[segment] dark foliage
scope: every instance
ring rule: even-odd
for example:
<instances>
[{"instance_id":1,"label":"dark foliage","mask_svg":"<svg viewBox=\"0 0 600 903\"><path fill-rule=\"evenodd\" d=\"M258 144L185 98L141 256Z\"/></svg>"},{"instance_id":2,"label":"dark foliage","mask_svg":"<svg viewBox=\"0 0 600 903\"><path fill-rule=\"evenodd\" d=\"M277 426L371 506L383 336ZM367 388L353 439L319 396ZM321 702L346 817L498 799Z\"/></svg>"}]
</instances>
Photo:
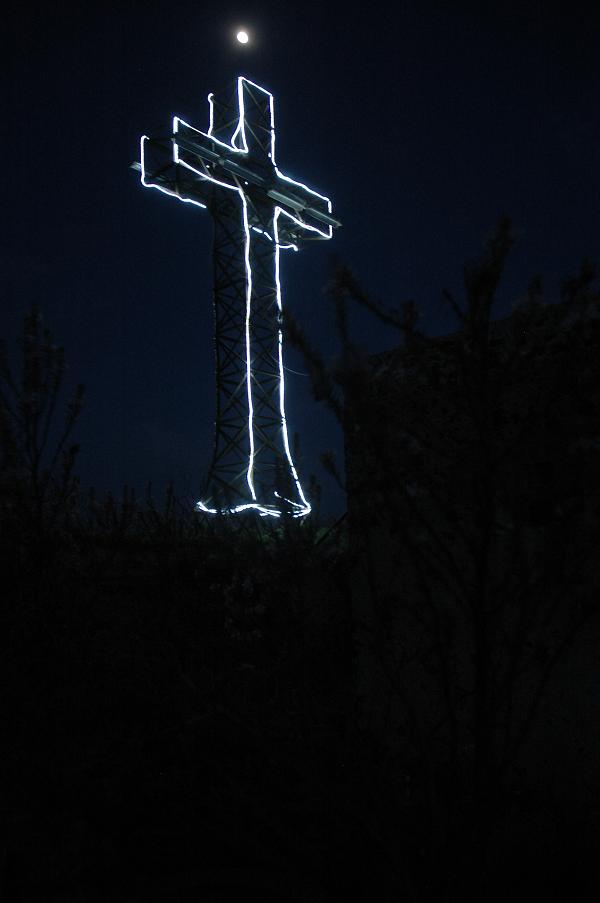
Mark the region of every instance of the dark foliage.
<instances>
[{"instance_id":1,"label":"dark foliage","mask_svg":"<svg viewBox=\"0 0 600 903\"><path fill-rule=\"evenodd\" d=\"M593 805L600 792L600 772L588 763L599 750L594 727L600 713L591 675L598 667L600 576L596 552L600 535L600 434L599 295L594 267L585 260L577 277L564 282L560 304L545 305L538 277L505 321L492 320L494 300L512 240L510 221L503 219L481 257L464 268L464 302L443 294L458 320L456 334L431 339L418 330L415 306L408 302L400 313L371 299L347 267L339 264L329 285L338 316L341 351L331 368L320 362L295 322L288 332L314 368L315 398L328 404L343 424L346 440L350 570L358 654L357 683L361 724L403 763L427 824L419 850L411 849L416 894L435 899L491 899L528 884L563 899L592 870ZM403 345L395 352L367 359L348 334L346 305L357 302L398 332ZM536 813L535 827L524 843L517 863L530 877L519 882L511 836L524 834L531 806ZM568 704L574 672L586 703ZM393 831L384 840L400 858L403 849ZM565 727L574 733L571 744L556 739Z\"/></svg>"},{"instance_id":2,"label":"dark foliage","mask_svg":"<svg viewBox=\"0 0 600 903\"><path fill-rule=\"evenodd\" d=\"M508 324L509 342L497 344L490 323L493 297L511 241L508 224L503 224L481 260L465 270L465 306L449 298L464 328L443 350L418 330L415 306L386 311L370 299L347 268L338 268L330 284L342 341L340 359L329 369L290 322L290 329L312 368L316 395L342 419L348 438L349 517L331 528L312 518L272 525L250 518L239 524L197 516L170 486L161 502L125 489L120 499L82 492L73 474L77 447L70 443L83 392L67 404L64 430L57 429L64 361L35 311L26 320L21 383L2 358L0 499L3 579L0 681L4 689L2 768L4 783L3 889L6 900L243 900L280 901L504 899L510 885L514 895L584 900L593 888L594 813L541 779L521 753L534 738L555 671L597 612L597 575L584 566L597 535L597 481L597 415L589 309L598 301L590 265L565 284L563 306L543 306L537 280ZM395 356L369 361L349 338L345 306L354 299L399 332L404 348ZM324 455L325 466L341 482L335 459ZM499 460L490 470L482 464L492 452ZM531 399L520 387L538 386ZM495 402L504 393L520 402Z\"/></svg>"}]
</instances>

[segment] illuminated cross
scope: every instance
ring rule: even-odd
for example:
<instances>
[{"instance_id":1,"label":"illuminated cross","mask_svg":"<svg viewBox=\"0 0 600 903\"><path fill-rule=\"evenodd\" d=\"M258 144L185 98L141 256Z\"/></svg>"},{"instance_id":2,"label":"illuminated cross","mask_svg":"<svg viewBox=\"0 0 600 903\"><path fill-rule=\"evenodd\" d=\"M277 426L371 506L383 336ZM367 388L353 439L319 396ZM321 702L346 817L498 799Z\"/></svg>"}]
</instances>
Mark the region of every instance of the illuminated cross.
<instances>
[{"instance_id":1,"label":"illuminated cross","mask_svg":"<svg viewBox=\"0 0 600 903\"><path fill-rule=\"evenodd\" d=\"M209 210L214 222L214 294L217 389L215 439L205 498L197 503L197 509L211 513L236 513L254 508L262 515L302 517L311 511L293 461L286 422L282 341L282 300L280 280L280 250L298 247L306 239L329 239L339 222L332 217L330 199L281 173L276 165L273 97L267 90L240 76L228 93L208 96L210 116L208 132L202 132L174 116L171 136L160 138L141 137L141 183Z\"/></svg>"}]
</instances>

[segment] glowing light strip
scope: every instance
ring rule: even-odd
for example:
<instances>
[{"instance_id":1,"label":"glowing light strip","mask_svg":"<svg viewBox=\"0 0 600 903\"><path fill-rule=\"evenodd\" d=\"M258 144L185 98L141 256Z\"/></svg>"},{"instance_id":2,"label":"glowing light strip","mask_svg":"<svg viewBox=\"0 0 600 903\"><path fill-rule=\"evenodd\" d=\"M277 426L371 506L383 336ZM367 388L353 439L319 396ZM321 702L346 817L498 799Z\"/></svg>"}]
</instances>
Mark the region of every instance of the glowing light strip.
<instances>
[{"instance_id":1,"label":"glowing light strip","mask_svg":"<svg viewBox=\"0 0 600 903\"><path fill-rule=\"evenodd\" d=\"M285 501L292 506L296 508L301 509L301 514L292 516L303 516L305 512L304 511L304 506L287 498L276 491L273 493L276 497L281 499Z\"/></svg>"},{"instance_id":2,"label":"glowing light strip","mask_svg":"<svg viewBox=\"0 0 600 903\"><path fill-rule=\"evenodd\" d=\"M248 221L247 202L243 190L239 189L240 196L242 200L245 237L246 292L246 321L245 325L246 345L246 360L248 411L248 419L250 446L249 463L246 478L253 499L257 500L253 482L253 476L255 449L253 425L253 418L254 414L251 383L252 375L251 371L250 326L252 282L252 272L250 262L250 243L251 239Z\"/></svg>"},{"instance_id":3,"label":"glowing light strip","mask_svg":"<svg viewBox=\"0 0 600 903\"><path fill-rule=\"evenodd\" d=\"M269 233L255 226L251 226L252 230L265 236L268 240L273 241L273 239L269 234Z\"/></svg>"},{"instance_id":4,"label":"glowing light strip","mask_svg":"<svg viewBox=\"0 0 600 903\"><path fill-rule=\"evenodd\" d=\"M213 99L214 95L211 91L207 97L209 105L209 127L208 136L211 136L214 125L214 118Z\"/></svg>"},{"instance_id":5,"label":"glowing light strip","mask_svg":"<svg viewBox=\"0 0 600 903\"><path fill-rule=\"evenodd\" d=\"M309 193L321 199L326 201L329 214L332 214L332 203L330 199L307 186L306 184L295 180L284 174L279 170L276 164L275 151L274 105L274 98L271 93L264 91L269 94L270 114L271 122L270 126L271 132L271 151L270 156L274 166L277 175L281 179L297 186L301 187ZM332 238L332 226L329 226L327 233L322 232L316 228L315 231L327 238Z\"/></svg>"},{"instance_id":6,"label":"glowing light strip","mask_svg":"<svg viewBox=\"0 0 600 903\"><path fill-rule=\"evenodd\" d=\"M265 236L268 240L272 242L273 240L272 236L266 231L261 229L256 226L252 226L251 229L256 232ZM297 245L292 243L284 244L280 243L280 247L282 250L287 249L292 249L297 252L299 249Z\"/></svg>"},{"instance_id":7,"label":"glowing light strip","mask_svg":"<svg viewBox=\"0 0 600 903\"><path fill-rule=\"evenodd\" d=\"M214 96L212 92L208 95L209 109L209 129L207 134L189 125L181 120L183 124L206 137L230 151L237 153L248 153L247 145L245 142L245 129L243 135L245 147L239 148L233 143L240 129L240 124L239 119L242 117L238 117L238 124L235 130L230 143L224 142L213 135L214 121ZM238 99L239 97L239 84L241 76L238 80Z\"/></svg>"},{"instance_id":8,"label":"glowing light strip","mask_svg":"<svg viewBox=\"0 0 600 903\"><path fill-rule=\"evenodd\" d=\"M257 510L261 516L268 516L281 517L281 512L275 509L271 509L258 503L245 503L234 507L222 509L210 508L200 501L195 504L195 509L209 514L234 514L246 510ZM305 506L281 496L278 492L274 492L275 496L285 501L293 507L299 509L298 513L292 513L292 517L296 518L305 516L307 513Z\"/></svg>"},{"instance_id":9,"label":"glowing light strip","mask_svg":"<svg viewBox=\"0 0 600 903\"><path fill-rule=\"evenodd\" d=\"M150 140L149 136L143 135L140 141L140 155L141 177L141 182L144 187L150 188L154 188L168 195L175 197L185 203L189 203L200 207L205 210L207 206L200 202L190 198L184 198L179 193L153 183L148 183L146 180L145 165L145 153L144 146L145 142Z\"/></svg>"},{"instance_id":10,"label":"glowing light strip","mask_svg":"<svg viewBox=\"0 0 600 903\"><path fill-rule=\"evenodd\" d=\"M239 183L232 185L216 178L209 173L203 162L204 170L199 170L180 158L178 143L173 139L173 162L191 171L204 180L237 192L241 197L245 238L244 243L244 257L246 272L246 319L245 324L249 443L249 461L246 477L253 501L227 509L221 509L221 513L236 513L250 509L257 510L261 516L280 517L282 513L257 502L253 479L255 448L253 424L254 411L252 395L252 381L250 335L252 272L250 261L250 228L262 234L275 243L275 281L277 306L281 316L282 308L279 255L281 250L291 248L298 251L296 244L281 244L279 240L278 220L281 213L302 229L315 232L325 238L332 238L332 226L328 227L326 232L301 220L281 207L275 205L273 217L273 237L267 232L249 224L247 202L244 192ZM269 96L271 148L270 155L277 177L327 202L328 213L333 212L330 199L305 185L281 173L275 163L274 101L273 94L241 75L237 83L237 89L239 110L238 122L229 145L214 136L214 102L212 93L208 95L209 109L209 129L207 134L193 127L177 116L173 117L173 136L178 134L179 123L225 148L230 152L248 154L249 150L246 137L243 82ZM304 495L290 451L285 408L285 396L282 328L278 326L279 393L281 426L285 452L302 505L285 498L275 491L273 495L285 501L297 510L292 517L303 517L311 511L311 507ZM149 136L142 136L140 146L141 170L141 181L144 187L155 188L186 203L191 203L206 210L206 205L194 199L183 197L177 192L146 181L144 145ZM196 503L196 509L211 514L219 514L219 509L207 507L202 501ZM241 135L242 147L235 146L237 137Z\"/></svg>"},{"instance_id":11,"label":"glowing light strip","mask_svg":"<svg viewBox=\"0 0 600 903\"><path fill-rule=\"evenodd\" d=\"M210 126L207 134L184 123L188 127L233 152L247 154L249 151L246 137L245 124L245 108L243 86L243 81L265 94L269 97L270 121L271 149L269 156L274 166L276 174L280 179L303 189L309 193L327 203L328 212L332 214L332 203L330 199L305 184L282 173L277 167L275 157L274 97L270 92L243 76L239 76L237 88L239 109L239 116L238 123L229 144L215 138L212 132L214 126L213 93L208 95L210 111ZM333 231L332 226L327 226L327 231L323 231L294 218L297 225L315 232L327 239L331 238ZM237 136L241 134L243 146L239 148L235 143Z\"/></svg>"},{"instance_id":12,"label":"glowing light strip","mask_svg":"<svg viewBox=\"0 0 600 903\"><path fill-rule=\"evenodd\" d=\"M192 126L179 117L173 117L173 132L177 132L176 123L181 122L185 127L235 153L247 154L249 151L245 131L245 111L243 89L242 85L244 81L261 91L269 97L270 117L271 151L269 155L273 163L278 178L303 189L314 196L327 202L328 213L332 213L332 203L329 198L310 188L306 184L293 179L279 171L275 161L274 97L271 93L241 75L238 79L238 101L240 105L240 113L238 123L229 144L215 137L212 133L214 127L213 94L208 95L210 114L210 127L207 133ZM300 227L317 233L328 239L332 237L332 226L327 226L327 231L323 231L300 220L289 216ZM234 142L238 134L242 134L243 148L237 147ZM174 150L174 162L181 163L178 157L178 147L175 143ZM186 166L201 175L205 174L187 164Z\"/></svg>"},{"instance_id":13,"label":"glowing light strip","mask_svg":"<svg viewBox=\"0 0 600 903\"><path fill-rule=\"evenodd\" d=\"M238 124L234 133L231 139L231 146L245 153L248 153L248 147L245 129L245 110L242 77L238 77L237 91L238 95L238 107L239 113L238 120ZM236 142L236 138L239 133L241 134L243 144L243 148L237 148Z\"/></svg>"},{"instance_id":14,"label":"glowing light strip","mask_svg":"<svg viewBox=\"0 0 600 903\"><path fill-rule=\"evenodd\" d=\"M237 154L245 154L249 152L246 137L244 94L242 83L245 82L268 96L269 100L271 146L270 157L278 177L291 185L295 185L327 203L327 210L330 214L332 210L331 199L309 187L303 182L299 182L282 173L275 161L275 118L274 99L272 93L241 74L238 78L238 101L240 110L238 123L229 144L215 137L212 133L214 126L213 93L208 95L208 102L210 110L210 126L207 133L198 129L176 116L173 120L173 130L175 131L175 119L187 128ZM333 227L328 225L326 233L296 218L294 222L298 225L313 232L317 232L325 238L330 238L333 234ZM240 133L242 137L243 147L237 147L235 140Z\"/></svg>"},{"instance_id":15,"label":"glowing light strip","mask_svg":"<svg viewBox=\"0 0 600 903\"><path fill-rule=\"evenodd\" d=\"M320 236L328 237L321 230L300 220L288 211L282 208L278 207L282 214L291 220L300 227L305 230L317 232ZM329 227L330 231L333 227Z\"/></svg>"},{"instance_id":16,"label":"glowing light strip","mask_svg":"<svg viewBox=\"0 0 600 903\"><path fill-rule=\"evenodd\" d=\"M175 140L173 142L173 159L176 164L181 165L195 173L202 178L224 187L240 192L241 190L237 185L233 185L219 180L204 170L197 169L179 157L179 146ZM187 123L181 117L173 116L173 132L174 136L178 134L179 124L204 137L221 144L229 150L233 150L230 146L223 143Z\"/></svg>"},{"instance_id":17,"label":"glowing light strip","mask_svg":"<svg viewBox=\"0 0 600 903\"><path fill-rule=\"evenodd\" d=\"M283 338L282 329L279 324L278 331L279 390L281 425L286 454L298 493L305 507L301 514L307 514L311 511L311 507L304 495L295 466L293 462L290 450L285 411L285 385L283 365ZM275 242L275 270L276 298L279 315L279 322L281 325L282 304L280 277L280 249L278 237L278 221L280 213L285 211L276 206L274 213L273 222L273 230Z\"/></svg>"},{"instance_id":18,"label":"glowing light strip","mask_svg":"<svg viewBox=\"0 0 600 903\"><path fill-rule=\"evenodd\" d=\"M276 510L272 510L264 506L257 503L246 503L230 508L224 509L208 508L203 502L199 501L195 506L196 510L211 514L225 513L232 514L238 513L244 510L257 510L263 516L269 516L280 517L281 513Z\"/></svg>"}]
</instances>

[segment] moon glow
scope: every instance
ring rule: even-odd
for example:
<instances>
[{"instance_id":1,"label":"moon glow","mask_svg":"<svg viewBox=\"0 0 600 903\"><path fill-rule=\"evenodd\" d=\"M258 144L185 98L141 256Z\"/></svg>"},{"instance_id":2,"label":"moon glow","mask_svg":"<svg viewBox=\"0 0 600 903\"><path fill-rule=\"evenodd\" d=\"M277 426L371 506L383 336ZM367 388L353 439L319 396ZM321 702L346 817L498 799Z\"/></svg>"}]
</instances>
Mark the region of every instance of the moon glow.
<instances>
[{"instance_id":1,"label":"moon glow","mask_svg":"<svg viewBox=\"0 0 600 903\"><path fill-rule=\"evenodd\" d=\"M247 44L249 40L249 37L247 32L242 30L236 34L237 41L242 44Z\"/></svg>"}]
</instances>

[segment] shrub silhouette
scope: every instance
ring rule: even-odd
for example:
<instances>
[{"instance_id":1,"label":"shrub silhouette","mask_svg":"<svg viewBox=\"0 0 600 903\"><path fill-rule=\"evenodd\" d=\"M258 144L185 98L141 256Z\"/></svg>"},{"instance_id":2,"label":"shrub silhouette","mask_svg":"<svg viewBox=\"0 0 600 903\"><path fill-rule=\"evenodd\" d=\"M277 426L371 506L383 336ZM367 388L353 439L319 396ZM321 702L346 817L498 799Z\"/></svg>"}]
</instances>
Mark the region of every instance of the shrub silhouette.
<instances>
[{"instance_id":1,"label":"shrub silhouette","mask_svg":"<svg viewBox=\"0 0 600 903\"><path fill-rule=\"evenodd\" d=\"M447 298L460 320L457 334L438 341L421 333L414 304L395 311L373 302L347 267L338 267L329 283L342 341L339 359L328 367L291 320L287 322L313 373L315 393L343 422L348 450L349 515L332 528L313 518L276 524L201 516L169 486L162 501L149 486L145 498L126 487L120 498L81 491L74 472L76 447L70 444L83 394L77 391L61 428L55 427L65 363L34 312L25 324L23 381L16 382L2 357L2 522L4 583L0 662L8 742L3 751L7 828L4 883L7 899L106 889L139 896L218 893L254 899L270 893L291 900L406 899L417 901L504 899L509 881L520 890L565 900L565 874L572 900L593 886L591 814L548 791L524 769L557 669L597 614L598 578L595 549L598 534L596 292L591 265L563 285L562 304L544 305L538 279L507 321L492 323L493 298L511 242L509 223L503 223L480 260L466 269L464 303ZM365 305L403 339L399 352L370 360L350 339L345 310L350 301ZM323 461L336 480L344 481L331 454Z\"/></svg>"}]
</instances>

